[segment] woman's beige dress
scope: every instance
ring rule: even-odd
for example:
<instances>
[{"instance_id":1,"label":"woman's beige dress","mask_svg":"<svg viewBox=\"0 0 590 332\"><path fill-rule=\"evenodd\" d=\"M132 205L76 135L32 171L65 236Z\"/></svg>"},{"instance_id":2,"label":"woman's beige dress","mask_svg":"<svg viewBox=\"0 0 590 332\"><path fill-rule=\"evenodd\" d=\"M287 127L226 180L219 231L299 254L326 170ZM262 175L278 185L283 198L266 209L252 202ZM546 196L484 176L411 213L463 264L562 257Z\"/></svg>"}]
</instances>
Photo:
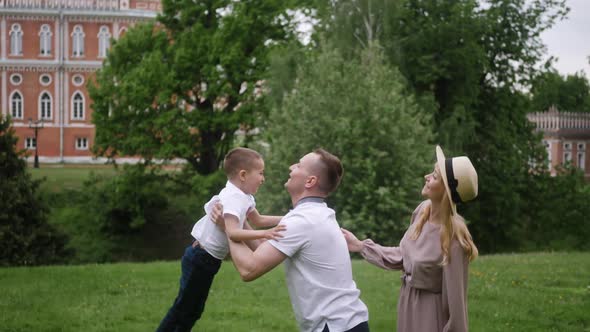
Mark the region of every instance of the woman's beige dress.
<instances>
[{"instance_id":1,"label":"woman's beige dress","mask_svg":"<svg viewBox=\"0 0 590 332\"><path fill-rule=\"evenodd\" d=\"M419 216L421 211L429 201L424 201L417 207L412 216L411 224L400 242L400 247L384 247L375 243L369 239L364 241L364 245L361 254L367 261L384 269L403 271L398 307L397 332L404 332L468 331L467 298L468 268L468 258L456 238L452 242L450 252L450 262L444 266L440 266L442 259L442 252L440 242L440 225L426 222L418 239L414 240L410 239L415 221Z\"/></svg>"}]
</instances>

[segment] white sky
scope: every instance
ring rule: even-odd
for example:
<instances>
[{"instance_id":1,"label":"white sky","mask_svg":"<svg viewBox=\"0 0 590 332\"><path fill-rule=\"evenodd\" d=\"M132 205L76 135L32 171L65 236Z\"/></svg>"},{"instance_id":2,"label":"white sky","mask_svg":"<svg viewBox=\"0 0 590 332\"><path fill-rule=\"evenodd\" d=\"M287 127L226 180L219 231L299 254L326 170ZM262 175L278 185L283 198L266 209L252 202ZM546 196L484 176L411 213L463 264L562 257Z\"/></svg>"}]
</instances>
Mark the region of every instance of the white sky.
<instances>
[{"instance_id":1,"label":"white sky","mask_svg":"<svg viewBox=\"0 0 590 332\"><path fill-rule=\"evenodd\" d=\"M566 20L558 22L552 29L545 32L541 35L543 42L547 45L547 54L558 58L554 66L562 75L571 74L583 70L588 78L590 78L590 67L588 57L590 54L590 0L568 0L567 4L571 9Z\"/></svg>"}]
</instances>

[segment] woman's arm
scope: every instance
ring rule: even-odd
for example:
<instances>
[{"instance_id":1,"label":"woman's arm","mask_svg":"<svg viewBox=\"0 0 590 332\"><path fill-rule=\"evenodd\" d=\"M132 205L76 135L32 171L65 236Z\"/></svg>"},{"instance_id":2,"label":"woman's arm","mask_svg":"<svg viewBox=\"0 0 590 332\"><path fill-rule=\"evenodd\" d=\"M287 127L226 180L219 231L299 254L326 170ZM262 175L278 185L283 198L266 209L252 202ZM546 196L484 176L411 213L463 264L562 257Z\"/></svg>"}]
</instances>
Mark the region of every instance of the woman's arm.
<instances>
[{"instance_id":1,"label":"woman's arm","mask_svg":"<svg viewBox=\"0 0 590 332\"><path fill-rule=\"evenodd\" d=\"M450 257L450 261L447 265L443 266L443 277L442 286L443 310L449 313L449 319L443 328L443 332L448 332L453 331L464 332L468 331L467 297L468 275L468 259L463 247L457 242L451 243Z\"/></svg>"},{"instance_id":2,"label":"woman's arm","mask_svg":"<svg viewBox=\"0 0 590 332\"><path fill-rule=\"evenodd\" d=\"M384 247L375 243L369 239L362 241L358 239L355 235L346 229L341 229L348 246L350 252L360 252L364 259L372 264L388 270L399 270L403 269L403 259L400 247Z\"/></svg>"},{"instance_id":3,"label":"woman's arm","mask_svg":"<svg viewBox=\"0 0 590 332\"><path fill-rule=\"evenodd\" d=\"M276 226L280 221L282 217L283 216L280 216L260 215L258 211L254 209L248 214L247 218L252 224L254 226L258 228L266 228Z\"/></svg>"}]
</instances>

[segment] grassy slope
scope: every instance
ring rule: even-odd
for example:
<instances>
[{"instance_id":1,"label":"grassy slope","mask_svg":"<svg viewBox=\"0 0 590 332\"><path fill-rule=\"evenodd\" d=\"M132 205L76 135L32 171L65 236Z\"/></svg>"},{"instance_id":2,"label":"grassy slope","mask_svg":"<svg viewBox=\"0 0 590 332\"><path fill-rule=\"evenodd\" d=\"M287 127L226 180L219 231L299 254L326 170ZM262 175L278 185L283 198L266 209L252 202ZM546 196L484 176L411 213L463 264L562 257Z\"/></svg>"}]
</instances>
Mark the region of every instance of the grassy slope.
<instances>
[{"instance_id":1,"label":"grassy slope","mask_svg":"<svg viewBox=\"0 0 590 332\"><path fill-rule=\"evenodd\" d=\"M153 331L175 296L179 274L179 262L159 262L144 264L122 264L27 268L0 268L0 331ZM485 256L473 263L470 270L469 301L471 331L590 331L590 253L540 253L530 254ZM258 280L248 284L240 281L230 262L225 262L214 283L204 316L194 329L200 331L297 331L287 292L282 269L278 269ZM395 331L395 316L400 273L380 270L361 261L354 261L353 265L356 282L370 311L371 331Z\"/></svg>"}]
</instances>

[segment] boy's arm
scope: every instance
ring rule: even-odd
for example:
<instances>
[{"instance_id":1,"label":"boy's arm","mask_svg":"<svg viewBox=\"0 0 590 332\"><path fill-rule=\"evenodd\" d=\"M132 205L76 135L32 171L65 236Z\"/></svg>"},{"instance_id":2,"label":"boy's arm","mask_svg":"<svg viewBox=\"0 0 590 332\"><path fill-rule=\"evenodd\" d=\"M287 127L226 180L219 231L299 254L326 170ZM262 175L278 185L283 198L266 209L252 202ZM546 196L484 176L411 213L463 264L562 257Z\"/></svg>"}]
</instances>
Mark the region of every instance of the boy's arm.
<instances>
[{"instance_id":1,"label":"boy's arm","mask_svg":"<svg viewBox=\"0 0 590 332\"><path fill-rule=\"evenodd\" d=\"M255 251L259 245L266 241L266 239L265 239L254 239L256 240L251 240L245 241L245 244L253 251ZM244 229L247 230L253 230L253 229L247 220L246 220L244 224Z\"/></svg>"},{"instance_id":2,"label":"boy's arm","mask_svg":"<svg viewBox=\"0 0 590 332\"><path fill-rule=\"evenodd\" d=\"M225 225L225 229L226 233L231 240L237 242L253 240L260 239L278 239L283 236L279 233L285 230L285 225L279 225L273 228L266 230L255 230L241 229L239 226L239 221L237 217L231 214L224 214Z\"/></svg>"},{"instance_id":3,"label":"boy's arm","mask_svg":"<svg viewBox=\"0 0 590 332\"><path fill-rule=\"evenodd\" d=\"M282 216L280 216L260 215L257 209L253 209L247 216L248 219L252 224L253 225L258 228L265 228L274 226L278 225L278 224L282 218Z\"/></svg>"}]
</instances>

